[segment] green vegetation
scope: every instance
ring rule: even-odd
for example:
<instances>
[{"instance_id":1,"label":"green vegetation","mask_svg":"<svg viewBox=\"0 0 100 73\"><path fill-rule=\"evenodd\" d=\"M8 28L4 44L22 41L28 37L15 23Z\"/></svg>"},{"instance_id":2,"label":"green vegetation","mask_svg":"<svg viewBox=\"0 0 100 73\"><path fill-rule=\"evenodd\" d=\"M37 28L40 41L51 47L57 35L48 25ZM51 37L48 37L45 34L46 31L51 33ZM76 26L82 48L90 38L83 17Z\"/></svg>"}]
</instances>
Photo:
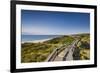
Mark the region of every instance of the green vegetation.
<instances>
[{"instance_id":1,"label":"green vegetation","mask_svg":"<svg viewBox=\"0 0 100 73\"><path fill-rule=\"evenodd\" d=\"M80 38L81 39L78 43L77 46L77 50L79 51L79 55L78 53L79 56L79 59L82 60L89 60L90 58L90 35L88 34L83 34L85 35L81 35Z\"/></svg>"},{"instance_id":2,"label":"green vegetation","mask_svg":"<svg viewBox=\"0 0 100 73\"><path fill-rule=\"evenodd\" d=\"M79 42L77 43L73 53L73 56L74 60L89 60L90 58L90 35L88 34L78 34L76 35L62 36L54 38L50 40L40 43L22 43L21 49L22 47L21 52L21 62L23 63L38 62L44 62L50 54L51 54L53 50L64 45L68 46L72 44L72 42L76 40L77 39L79 39Z\"/></svg>"},{"instance_id":3,"label":"green vegetation","mask_svg":"<svg viewBox=\"0 0 100 73\"><path fill-rule=\"evenodd\" d=\"M42 43L24 43L22 44L21 55L21 62L23 63L38 62L42 62L46 60L46 59L51 53L54 49L59 47L63 45L70 45L75 39L73 37L69 36L62 36L60 37L54 38L50 40L46 41Z\"/></svg>"}]
</instances>

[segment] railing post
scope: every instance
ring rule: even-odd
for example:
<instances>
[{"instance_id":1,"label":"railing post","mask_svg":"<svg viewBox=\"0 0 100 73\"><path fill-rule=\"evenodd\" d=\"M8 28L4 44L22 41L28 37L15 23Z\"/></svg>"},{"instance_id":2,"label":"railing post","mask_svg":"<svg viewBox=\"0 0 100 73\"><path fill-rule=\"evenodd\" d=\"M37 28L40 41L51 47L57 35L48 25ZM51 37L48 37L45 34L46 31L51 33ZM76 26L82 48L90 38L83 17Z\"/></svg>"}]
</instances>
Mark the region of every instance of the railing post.
<instances>
[{"instance_id":1,"label":"railing post","mask_svg":"<svg viewBox=\"0 0 100 73\"><path fill-rule=\"evenodd\" d=\"M57 57L58 55L58 51L59 49L57 47Z\"/></svg>"}]
</instances>

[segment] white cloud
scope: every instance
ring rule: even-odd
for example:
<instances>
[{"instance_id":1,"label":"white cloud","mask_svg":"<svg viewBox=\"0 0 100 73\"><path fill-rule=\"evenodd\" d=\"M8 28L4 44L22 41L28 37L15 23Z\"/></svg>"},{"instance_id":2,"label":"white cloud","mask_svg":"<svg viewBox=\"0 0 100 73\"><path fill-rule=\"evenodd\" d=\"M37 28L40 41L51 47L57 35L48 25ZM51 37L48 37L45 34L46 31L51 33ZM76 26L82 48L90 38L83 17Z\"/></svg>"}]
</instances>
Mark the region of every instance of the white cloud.
<instances>
[{"instance_id":1,"label":"white cloud","mask_svg":"<svg viewBox=\"0 0 100 73\"><path fill-rule=\"evenodd\" d=\"M45 35L51 33L50 29L46 27L41 26L39 27L35 27L37 26L33 27L35 26L31 27L22 27L22 34L29 35Z\"/></svg>"},{"instance_id":2,"label":"white cloud","mask_svg":"<svg viewBox=\"0 0 100 73\"><path fill-rule=\"evenodd\" d=\"M53 27L40 26L36 26L32 25L34 26L26 26L28 27L22 26L22 34L27 35L63 35L72 34L83 33L88 32L81 29L77 30L79 29L74 30L76 29L72 30L72 28L67 28L67 27L63 29L61 28L57 28L56 26L56 28L52 26Z\"/></svg>"}]
</instances>

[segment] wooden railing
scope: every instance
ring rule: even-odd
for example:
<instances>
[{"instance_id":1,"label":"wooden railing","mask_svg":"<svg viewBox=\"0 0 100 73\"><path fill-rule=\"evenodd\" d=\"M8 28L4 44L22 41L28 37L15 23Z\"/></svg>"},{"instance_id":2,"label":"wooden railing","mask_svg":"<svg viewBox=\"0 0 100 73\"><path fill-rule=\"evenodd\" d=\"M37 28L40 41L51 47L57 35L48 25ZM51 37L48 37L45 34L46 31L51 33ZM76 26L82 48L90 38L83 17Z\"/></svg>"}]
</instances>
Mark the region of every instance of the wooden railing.
<instances>
[{"instance_id":1,"label":"wooden railing","mask_svg":"<svg viewBox=\"0 0 100 73\"><path fill-rule=\"evenodd\" d=\"M73 56L74 51L76 47L76 46L81 39L80 39L75 41L70 45L69 45L65 54L64 53L63 61L66 61L66 58L71 50L73 53L72 54Z\"/></svg>"},{"instance_id":2,"label":"wooden railing","mask_svg":"<svg viewBox=\"0 0 100 73\"><path fill-rule=\"evenodd\" d=\"M54 61L54 60L58 54L64 50L66 46L67 45L64 45L60 47L55 49L54 50L48 57L45 61L47 62L50 61Z\"/></svg>"}]
</instances>

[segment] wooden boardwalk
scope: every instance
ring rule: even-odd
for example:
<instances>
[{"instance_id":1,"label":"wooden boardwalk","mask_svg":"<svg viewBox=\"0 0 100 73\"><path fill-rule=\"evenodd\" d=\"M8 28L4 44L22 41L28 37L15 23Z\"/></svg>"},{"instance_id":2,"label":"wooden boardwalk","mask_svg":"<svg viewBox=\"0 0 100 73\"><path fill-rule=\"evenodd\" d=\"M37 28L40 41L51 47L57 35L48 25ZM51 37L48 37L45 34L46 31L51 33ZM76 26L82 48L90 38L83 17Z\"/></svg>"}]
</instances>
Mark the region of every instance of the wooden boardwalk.
<instances>
[{"instance_id":1,"label":"wooden boardwalk","mask_svg":"<svg viewBox=\"0 0 100 73\"><path fill-rule=\"evenodd\" d=\"M46 60L47 61L62 61L73 60L73 53L77 43L78 43L79 40L75 40L71 45L67 46L65 46L58 48L55 49Z\"/></svg>"}]
</instances>

